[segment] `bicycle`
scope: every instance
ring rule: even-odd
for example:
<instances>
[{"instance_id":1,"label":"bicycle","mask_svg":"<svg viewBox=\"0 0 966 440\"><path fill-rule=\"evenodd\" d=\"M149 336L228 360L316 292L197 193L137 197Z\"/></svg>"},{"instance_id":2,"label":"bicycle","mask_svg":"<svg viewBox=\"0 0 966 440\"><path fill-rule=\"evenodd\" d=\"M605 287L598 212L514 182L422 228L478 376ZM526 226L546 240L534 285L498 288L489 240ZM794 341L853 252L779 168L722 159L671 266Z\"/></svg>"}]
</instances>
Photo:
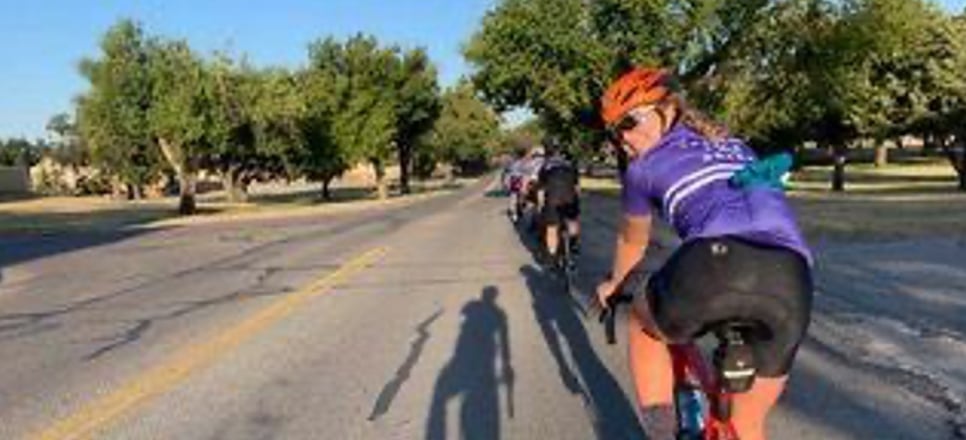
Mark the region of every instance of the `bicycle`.
<instances>
[{"instance_id":1,"label":"bicycle","mask_svg":"<svg viewBox=\"0 0 966 440\"><path fill-rule=\"evenodd\" d=\"M556 259L554 265L564 281L564 292L568 295L572 294L576 285L576 261L573 252L572 238L567 224L564 221L558 228L558 242L556 255Z\"/></svg>"},{"instance_id":2,"label":"bicycle","mask_svg":"<svg viewBox=\"0 0 966 440\"><path fill-rule=\"evenodd\" d=\"M515 175L509 177L508 181L507 190L509 194L509 205L507 209L508 216L512 223L518 223L524 214L524 201L522 196L520 193L522 185L522 176Z\"/></svg>"},{"instance_id":3,"label":"bicycle","mask_svg":"<svg viewBox=\"0 0 966 440\"><path fill-rule=\"evenodd\" d=\"M757 372L751 347L747 342L757 330L757 324L748 320L732 319L710 325L688 343L669 345L673 368L675 413L677 420L679 440L739 440L730 420L733 396L751 389ZM605 331L608 344L616 344L615 328L617 307L632 303L633 297L625 292L629 290L624 285L607 300L607 308L602 311L600 319L605 325ZM704 354L695 342L708 333L714 334L718 343L712 354L712 369L708 365ZM646 275L631 274L632 283L646 283Z\"/></svg>"}]
</instances>

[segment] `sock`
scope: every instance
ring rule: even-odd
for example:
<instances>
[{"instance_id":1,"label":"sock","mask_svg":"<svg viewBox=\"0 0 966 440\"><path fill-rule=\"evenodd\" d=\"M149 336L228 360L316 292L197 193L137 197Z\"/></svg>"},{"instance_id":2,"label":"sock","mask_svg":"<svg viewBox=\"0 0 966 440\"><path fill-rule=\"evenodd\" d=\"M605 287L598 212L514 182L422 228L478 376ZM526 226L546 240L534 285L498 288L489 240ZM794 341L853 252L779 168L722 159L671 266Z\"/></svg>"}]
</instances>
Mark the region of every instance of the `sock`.
<instances>
[{"instance_id":1,"label":"sock","mask_svg":"<svg viewBox=\"0 0 966 440\"><path fill-rule=\"evenodd\" d=\"M669 405L655 405L642 407L641 412L641 419L644 430L649 440L674 440L676 436L677 426L677 422L675 412L673 406Z\"/></svg>"}]
</instances>

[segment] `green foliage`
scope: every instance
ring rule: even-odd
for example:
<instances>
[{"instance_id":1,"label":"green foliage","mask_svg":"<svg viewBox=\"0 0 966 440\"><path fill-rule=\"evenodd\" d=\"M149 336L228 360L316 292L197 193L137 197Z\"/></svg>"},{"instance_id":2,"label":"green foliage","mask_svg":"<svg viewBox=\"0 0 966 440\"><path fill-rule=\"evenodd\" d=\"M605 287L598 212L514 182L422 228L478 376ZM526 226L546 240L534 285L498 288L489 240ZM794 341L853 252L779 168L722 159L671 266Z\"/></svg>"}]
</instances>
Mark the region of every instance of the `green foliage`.
<instances>
[{"instance_id":1,"label":"green foliage","mask_svg":"<svg viewBox=\"0 0 966 440\"><path fill-rule=\"evenodd\" d=\"M405 53L396 65L395 94L394 99L396 103L396 137L394 141L398 152L398 160L401 170L401 186L404 193L409 193L409 172L413 155L422 144L419 140L431 130L439 115L441 108L436 70L423 49L416 49Z\"/></svg>"},{"instance_id":2,"label":"green foliage","mask_svg":"<svg viewBox=\"0 0 966 440\"><path fill-rule=\"evenodd\" d=\"M54 142L47 154L59 164L76 167L89 165L90 161L90 155L76 124L67 113L61 113L51 117L46 127L48 132L54 134Z\"/></svg>"},{"instance_id":3,"label":"green foliage","mask_svg":"<svg viewBox=\"0 0 966 440\"><path fill-rule=\"evenodd\" d=\"M535 146L541 143L547 136L545 130L541 127L539 119L535 118L531 118L517 126L506 131L503 137L504 141L501 146L503 147L503 152L517 155L521 155Z\"/></svg>"},{"instance_id":4,"label":"green foliage","mask_svg":"<svg viewBox=\"0 0 966 440\"><path fill-rule=\"evenodd\" d=\"M221 175L232 197L242 197L249 183L259 179L306 176L327 183L360 161L374 164L381 178L387 165L397 159L408 172L411 161L438 116L440 109L436 70L422 48L404 52L394 46L382 46L374 37L358 35L342 42L331 38L317 41L309 48L309 65L297 74L278 68L257 69L219 53L208 59L195 54L185 41L146 36L138 24L124 19L104 34L99 58L82 61L80 70L92 87L77 100L77 129L73 127L67 115L55 115L48 129L57 136L58 148L71 163L85 163L87 157L73 157L77 147L89 153L94 164L133 187L141 187L171 169L177 173L182 187L193 184L193 176L203 169ZM183 197L193 190L183 188Z\"/></svg>"},{"instance_id":5,"label":"green foliage","mask_svg":"<svg viewBox=\"0 0 966 440\"><path fill-rule=\"evenodd\" d=\"M206 153L204 141L207 127L206 113L210 107L205 95L206 74L202 62L183 41L159 42L152 45L149 55L151 90L150 102L147 114L151 136L159 142L173 168L187 172L197 172L199 168L199 158Z\"/></svg>"},{"instance_id":6,"label":"green foliage","mask_svg":"<svg viewBox=\"0 0 966 440\"><path fill-rule=\"evenodd\" d=\"M499 118L493 110L476 97L471 84L463 82L443 94L441 114L433 130L429 143L438 159L453 164L464 174L479 172L487 168L491 154L498 146L500 141Z\"/></svg>"},{"instance_id":7,"label":"green foliage","mask_svg":"<svg viewBox=\"0 0 966 440\"><path fill-rule=\"evenodd\" d=\"M767 0L724 1L720 0L686 1L630 0L603 0L592 2L580 0L505 0L484 18L482 29L473 38L466 50L466 57L478 67L473 80L486 99L500 110L521 106L531 109L554 136L573 148L600 141L600 137L587 131L599 127L597 102L608 81L633 63L664 66L680 73L695 100L715 107L723 96L722 77L731 71L731 65L754 29L772 11Z\"/></svg>"},{"instance_id":8,"label":"green foliage","mask_svg":"<svg viewBox=\"0 0 966 440\"><path fill-rule=\"evenodd\" d=\"M139 24L124 19L111 28L103 37L100 44L101 53L98 59L84 59L80 65L80 71L90 84L91 89L77 100L79 131L90 150L91 158L100 168L118 176L121 180L137 189L159 176L161 169L161 155L150 132L150 122L148 116L152 94L149 60L149 43Z\"/></svg>"},{"instance_id":9,"label":"green foliage","mask_svg":"<svg viewBox=\"0 0 966 440\"><path fill-rule=\"evenodd\" d=\"M422 138L432 127L439 113L439 100L435 69L423 50L418 49L403 53L396 47L382 47L374 37L359 34L343 42L331 38L317 41L309 47L309 67L300 77L307 100L306 130L308 153L301 161L305 173L327 180L341 173L348 167L363 160L372 162L380 179L388 162L397 159L403 169L403 191L408 190L408 173L411 160Z\"/></svg>"},{"instance_id":10,"label":"green foliage","mask_svg":"<svg viewBox=\"0 0 966 440\"><path fill-rule=\"evenodd\" d=\"M613 58L609 48L596 37L597 31L589 3L582 0L506 0L485 16L479 33L474 36L465 50L466 56L477 68L472 81L485 100L501 111L517 107L528 107L552 129L572 142L596 120L596 103L612 70Z\"/></svg>"},{"instance_id":11,"label":"green foliage","mask_svg":"<svg viewBox=\"0 0 966 440\"><path fill-rule=\"evenodd\" d=\"M6 140L0 139L0 166L23 166L30 167L38 163L49 148L46 144L39 140L33 143L23 138L12 138Z\"/></svg>"}]
</instances>

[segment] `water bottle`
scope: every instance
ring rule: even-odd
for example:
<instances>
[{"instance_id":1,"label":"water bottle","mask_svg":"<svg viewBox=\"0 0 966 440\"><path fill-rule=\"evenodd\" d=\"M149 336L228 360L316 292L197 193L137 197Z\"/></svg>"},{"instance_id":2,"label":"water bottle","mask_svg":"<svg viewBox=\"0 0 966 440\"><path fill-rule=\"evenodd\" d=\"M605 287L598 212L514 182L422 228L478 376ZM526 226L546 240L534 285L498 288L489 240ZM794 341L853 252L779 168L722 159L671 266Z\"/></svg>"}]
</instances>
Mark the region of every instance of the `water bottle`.
<instances>
[{"instance_id":1,"label":"water bottle","mask_svg":"<svg viewBox=\"0 0 966 440\"><path fill-rule=\"evenodd\" d=\"M675 396L678 413L680 432L686 439L692 436L699 439L704 427L706 414L708 406L703 393L696 387L692 385L681 385L676 391Z\"/></svg>"}]
</instances>

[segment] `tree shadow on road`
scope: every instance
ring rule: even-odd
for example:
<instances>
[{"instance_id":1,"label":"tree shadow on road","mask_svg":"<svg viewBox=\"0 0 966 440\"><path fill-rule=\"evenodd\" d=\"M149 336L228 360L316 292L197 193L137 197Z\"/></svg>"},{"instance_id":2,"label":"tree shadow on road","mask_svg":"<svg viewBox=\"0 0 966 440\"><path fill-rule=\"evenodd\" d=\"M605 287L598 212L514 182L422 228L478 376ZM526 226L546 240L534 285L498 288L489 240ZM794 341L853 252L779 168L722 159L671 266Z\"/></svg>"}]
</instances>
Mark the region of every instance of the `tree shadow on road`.
<instances>
[{"instance_id":1,"label":"tree shadow on road","mask_svg":"<svg viewBox=\"0 0 966 440\"><path fill-rule=\"evenodd\" d=\"M483 289L481 298L467 303L462 310L463 320L454 355L437 378L429 416L427 421L426 438L432 440L445 439L447 435L447 405L451 400L461 398L460 415L460 439L499 439L501 410L499 386L507 386L507 412L509 417L513 418L513 387L514 375L512 367L506 313L495 303L499 292L496 287L488 286ZM498 370L497 361L501 364Z\"/></svg>"},{"instance_id":2,"label":"tree shadow on road","mask_svg":"<svg viewBox=\"0 0 966 440\"><path fill-rule=\"evenodd\" d=\"M142 229L118 229L110 231L69 232L45 235L28 234L6 235L0 235L0 287L11 281L5 272L14 265L52 256L110 244L130 239L149 231Z\"/></svg>"},{"instance_id":3,"label":"tree shadow on road","mask_svg":"<svg viewBox=\"0 0 966 440\"><path fill-rule=\"evenodd\" d=\"M890 369L856 362L810 338L803 345L802 349L810 352L812 360L801 359L797 362L791 374L788 388L780 401L780 405L797 416L807 420L808 426L820 426L846 438L910 439L915 438L945 438L945 433L936 433L937 425L921 418L921 412L905 405L920 405L897 391L890 398L875 386L839 383L837 379L829 376L829 371L853 370L850 374L865 376L871 383L880 382L899 387L910 387L927 400L933 400L940 408L945 405L934 386L927 377L915 377L898 368ZM950 417L947 427L937 426L940 431L948 430L949 438L962 438L954 432L957 428ZM944 419L945 415L937 412L934 420ZM777 431L781 432L781 426L775 426Z\"/></svg>"}]
</instances>

